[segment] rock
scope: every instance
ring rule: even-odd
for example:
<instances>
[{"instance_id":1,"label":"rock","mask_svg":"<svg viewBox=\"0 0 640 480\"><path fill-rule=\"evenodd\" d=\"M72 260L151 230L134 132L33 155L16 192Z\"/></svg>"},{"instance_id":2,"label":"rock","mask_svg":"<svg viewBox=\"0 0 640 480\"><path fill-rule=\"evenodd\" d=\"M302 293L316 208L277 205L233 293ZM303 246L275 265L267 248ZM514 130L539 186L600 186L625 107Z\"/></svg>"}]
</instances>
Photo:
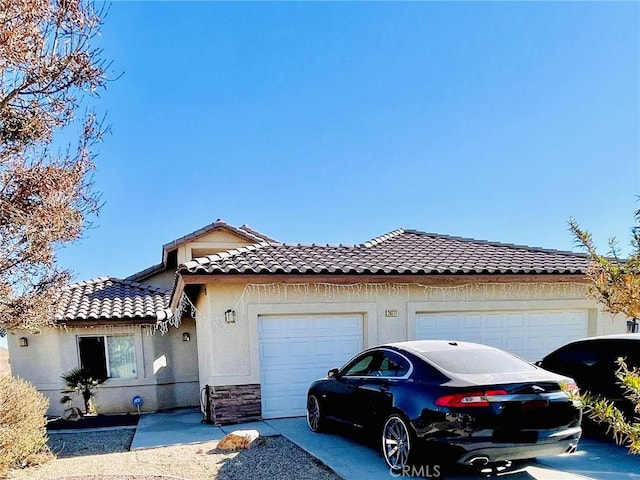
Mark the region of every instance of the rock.
<instances>
[{"instance_id":1,"label":"rock","mask_svg":"<svg viewBox=\"0 0 640 480\"><path fill-rule=\"evenodd\" d=\"M72 407L67 409L63 411L62 417L64 420L71 421L79 421L83 416L83 415L79 408L75 407Z\"/></svg>"},{"instance_id":2,"label":"rock","mask_svg":"<svg viewBox=\"0 0 640 480\"><path fill-rule=\"evenodd\" d=\"M225 436L217 445L217 449L222 450L234 451L243 449L247 449L264 444L264 439L262 438L257 430L236 430Z\"/></svg>"}]
</instances>

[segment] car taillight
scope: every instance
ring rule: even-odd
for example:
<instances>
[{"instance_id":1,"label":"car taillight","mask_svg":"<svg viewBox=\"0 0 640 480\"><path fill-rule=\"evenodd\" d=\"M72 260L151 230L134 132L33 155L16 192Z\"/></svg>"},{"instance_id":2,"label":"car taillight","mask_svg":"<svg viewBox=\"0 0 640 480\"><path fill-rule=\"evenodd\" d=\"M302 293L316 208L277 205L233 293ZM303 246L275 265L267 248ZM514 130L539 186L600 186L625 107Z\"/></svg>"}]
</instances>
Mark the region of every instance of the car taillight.
<instances>
[{"instance_id":1,"label":"car taillight","mask_svg":"<svg viewBox=\"0 0 640 480\"><path fill-rule=\"evenodd\" d=\"M439 406L448 407L488 407L492 402L496 402L502 400L498 397L508 394L505 390L490 390L482 392L472 392L448 395L436 399L435 404Z\"/></svg>"},{"instance_id":2,"label":"car taillight","mask_svg":"<svg viewBox=\"0 0 640 480\"><path fill-rule=\"evenodd\" d=\"M575 396L579 395L579 388L575 382L565 382L561 383L561 389L573 396L574 394Z\"/></svg>"}]
</instances>

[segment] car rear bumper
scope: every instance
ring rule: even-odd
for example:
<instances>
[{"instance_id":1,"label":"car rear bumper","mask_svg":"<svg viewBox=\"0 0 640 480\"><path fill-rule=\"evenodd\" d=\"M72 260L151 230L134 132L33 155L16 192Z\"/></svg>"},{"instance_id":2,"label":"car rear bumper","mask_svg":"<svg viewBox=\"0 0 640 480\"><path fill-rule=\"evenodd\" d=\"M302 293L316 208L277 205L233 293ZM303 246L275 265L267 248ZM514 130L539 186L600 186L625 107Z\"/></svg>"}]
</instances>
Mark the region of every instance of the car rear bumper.
<instances>
[{"instance_id":1,"label":"car rear bumper","mask_svg":"<svg viewBox=\"0 0 640 480\"><path fill-rule=\"evenodd\" d=\"M455 459L456 463L478 466L489 463L518 460L539 457L557 455L565 453L572 453L576 450L582 431L580 427L572 427L561 430L538 431L539 438L535 443L515 442L505 442L481 441L476 437L450 439L446 443L458 452Z\"/></svg>"},{"instance_id":2,"label":"car rear bumper","mask_svg":"<svg viewBox=\"0 0 640 480\"><path fill-rule=\"evenodd\" d=\"M565 453L572 453L577 449L578 443L578 439L574 439L548 444L533 444L501 446L480 448L466 453L456 461L458 463L472 465L527 459L531 458L557 455Z\"/></svg>"}]
</instances>

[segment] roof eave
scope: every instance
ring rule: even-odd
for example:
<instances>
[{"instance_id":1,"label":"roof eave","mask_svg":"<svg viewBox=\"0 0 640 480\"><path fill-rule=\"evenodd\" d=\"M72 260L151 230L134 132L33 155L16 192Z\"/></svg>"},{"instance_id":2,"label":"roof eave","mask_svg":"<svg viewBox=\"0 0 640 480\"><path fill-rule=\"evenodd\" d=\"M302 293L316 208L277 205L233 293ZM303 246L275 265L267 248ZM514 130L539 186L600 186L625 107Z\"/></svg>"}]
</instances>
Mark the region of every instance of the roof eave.
<instances>
[{"instance_id":1,"label":"roof eave","mask_svg":"<svg viewBox=\"0 0 640 480\"><path fill-rule=\"evenodd\" d=\"M171 294L167 308L170 312L174 312L183 294L186 283L182 275L176 273L176 278L174 283L174 287L171 292Z\"/></svg>"},{"instance_id":2,"label":"roof eave","mask_svg":"<svg viewBox=\"0 0 640 480\"><path fill-rule=\"evenodd\" d=\"M120 326L124 327L129 326L154 325L157 323L157 316L147 316L145 317L139 317L119 319L72 319L58 320L55 322L55 326L63 328L82 328L107 326L109 327Z\"/></svg>"},{"instance_id":3,"label":"roof eave","mask_svg":"<svg viewBox=\"0 0 640 480\"><path fill-rule=\"evenodd\" d=\"M360 274L350 273L346 274L332 273L313 274L285 273L274 274L270 273L180 273L180 294L186 285L214 283L258 283L279 282L283 283L312 282L343 283L414 283L440 285L445 284L486 283L490 282L499 283L527 282L534 283L587 283L588 281L584 273L565 273L545 274L541 273L513 274L451 274L447 273L437 274ZM172 295L171 306L181 298L176 294L177 298Z\"/></svg>"}]
</instances>

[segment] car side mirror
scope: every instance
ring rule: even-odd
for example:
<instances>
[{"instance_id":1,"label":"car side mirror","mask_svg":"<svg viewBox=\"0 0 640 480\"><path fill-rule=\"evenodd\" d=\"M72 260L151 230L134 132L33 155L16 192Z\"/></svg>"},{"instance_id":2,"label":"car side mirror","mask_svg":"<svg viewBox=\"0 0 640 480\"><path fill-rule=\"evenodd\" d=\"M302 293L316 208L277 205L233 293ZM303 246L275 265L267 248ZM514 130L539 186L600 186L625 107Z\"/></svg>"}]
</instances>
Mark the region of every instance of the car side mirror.
<instances>
[{"instance_id":1,"label":"car side mirror","mask_svg":"<svg viewBox=\"0 0 640 480\"><path fill-rule=\"evenodd\" d=\"M337 368L333 368L328 371L327 376L329 378L337 378L338 376L339 369Z\"/></svg>"},{"instance_id":2,"label":"car side mirror","mask_svg":"<svg viewBox=\"0 0 640 480\"><path fill-rule=\"evenodd\" d=\"M537 367L541 367L542 369L542 361L537 361L532 364Z\"/></svg>"}]
</instances>

